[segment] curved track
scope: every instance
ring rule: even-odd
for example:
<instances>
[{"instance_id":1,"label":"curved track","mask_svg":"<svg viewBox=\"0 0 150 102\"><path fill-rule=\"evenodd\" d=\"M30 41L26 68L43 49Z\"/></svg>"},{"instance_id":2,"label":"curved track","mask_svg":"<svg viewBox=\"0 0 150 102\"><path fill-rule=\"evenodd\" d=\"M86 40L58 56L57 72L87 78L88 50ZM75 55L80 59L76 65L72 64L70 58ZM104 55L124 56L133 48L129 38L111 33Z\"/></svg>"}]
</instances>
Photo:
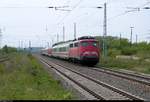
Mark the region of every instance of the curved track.
<instances>
[{"instance_id":1,"label":"curved track","mask_svg":"<svg viewBox=\"0 0 150 102\"><path fill-rule=\"evenodd\" d=\"M67 61L59 60L54 58L44 57L51 61L55 63L63 65L69 67L67 68L73 69L79 72L87 75L102 82L106 83L117 88L129 93L131 93L131 94L142 98L146 100L150 100L150 84L149 86L148 76L144 76L144 77L148 77L146 79L142 79L140 76L140 78L136 76L137 77L132 76L121 74L121 73L119 74L112 71L108 71L107 69L104 70L103 68L102 71L100 71L101 69L100 68L97 69L100 69L99 71L96 69L98 68L93 67L89 67L78 64L70 63Z\"/></svg>"},{"instance_id":2,"label":"curved track","mask_svg":"<svg viewBox=\"0 0 150 102\"><path fill-rule=\"evenodd\" d=\"M136 96L124 91L114 87L110 85L93 78L80 72L69 68L64 65L56 63L51 62L46 59L40 57L40 58L43 62L48 64L48 65L52 67L56 70L60 72L62 74L67 77L71 80L73 81L80 86L85 90L87 91L98 99L102 99L107 100L107 99L112 100L110 99L126 100L130 99L131 100L145 100L141 98L137 96ZM83 80L77 80L79 79L85 79ZM73 74L70 74L71 73Z\"/></svg>"}]
</instances>

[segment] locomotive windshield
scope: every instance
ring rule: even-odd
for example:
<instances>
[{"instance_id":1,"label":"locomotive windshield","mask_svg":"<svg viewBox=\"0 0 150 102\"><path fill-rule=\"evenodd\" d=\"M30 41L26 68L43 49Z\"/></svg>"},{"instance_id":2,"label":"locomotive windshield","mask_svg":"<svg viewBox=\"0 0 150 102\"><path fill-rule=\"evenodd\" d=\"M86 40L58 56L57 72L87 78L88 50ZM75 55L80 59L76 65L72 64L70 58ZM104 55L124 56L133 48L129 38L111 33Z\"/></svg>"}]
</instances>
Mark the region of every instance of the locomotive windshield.
<instances>
[{"instance_id":1,"label":"locomotive windshield","mask_svg":"<svg viewBox=\"0 0 150 102\"><path fill-rule=\"evenodd\" d=\"M81 46L85 47L89 45L89 42L81 42Z\"/></svg>"},{"instance_id":2,"label":"locomotive windshield","mask_svg":"<svg viewBox=\"0 0 150 102\"><path fill-rule=\"evenodd\" d=\"M98 46L97 42L92 42L92 46L97 47Z\"/></svg>"},{"instance_id":3,"label":"locomotive windshield","mask_svg":"<svg viewBox=\"0 0 150 102\"><path fill-rule=\"evenodd\" d=\"M90 42L84 41L85 42L81 42L81 46L85 47L90 46L98 47L98 43L94 41Z\"/></svg>"}]
</instances>

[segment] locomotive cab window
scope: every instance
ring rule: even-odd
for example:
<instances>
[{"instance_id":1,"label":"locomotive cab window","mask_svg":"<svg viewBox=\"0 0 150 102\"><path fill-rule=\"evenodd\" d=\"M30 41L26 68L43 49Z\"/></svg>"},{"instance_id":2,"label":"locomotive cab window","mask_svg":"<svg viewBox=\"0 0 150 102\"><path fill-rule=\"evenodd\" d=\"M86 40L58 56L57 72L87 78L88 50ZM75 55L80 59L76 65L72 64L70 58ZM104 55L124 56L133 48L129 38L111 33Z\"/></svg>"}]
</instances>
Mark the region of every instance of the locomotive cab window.
<instances>
[{"instance_id":1,"label":"locomotive cab window","mask_svg":"<svg viewBox=\"0 0 150 102\"><path fill-rule=\"evenodd\" d=\"M78 47L78 43L75 43L74 46L77 47Z\"/></svg>"},{"instance_id":2,"label":"locomotive cab window","mask_svg":"<svg viewBox=\"0 0 150 102\"><path fill-rule=\"evenodd\" d=\"M81 46L85 47L89 45L89 43L87 42L81 42Z\"/></svg>"},{"instance_id":3,"label":"locomotive cab window","mask_svg":"<svg viewBox=\"0 0 150 102\"><path fill-rule=\"evenodd\" d=\"M96 42L92 42L92 46L97 47L98 45L98 43Z\"/></svg>"},{"instance_id":4,"label":"locomotive cab window","mask_svg":"<svg viewBox=\"0 0 150 102\"><path fill-rule=\"evenodd\" d=\"M74 47L73 46L73 44L70 44L70 48Z\"/></svg>"}]
</instances>

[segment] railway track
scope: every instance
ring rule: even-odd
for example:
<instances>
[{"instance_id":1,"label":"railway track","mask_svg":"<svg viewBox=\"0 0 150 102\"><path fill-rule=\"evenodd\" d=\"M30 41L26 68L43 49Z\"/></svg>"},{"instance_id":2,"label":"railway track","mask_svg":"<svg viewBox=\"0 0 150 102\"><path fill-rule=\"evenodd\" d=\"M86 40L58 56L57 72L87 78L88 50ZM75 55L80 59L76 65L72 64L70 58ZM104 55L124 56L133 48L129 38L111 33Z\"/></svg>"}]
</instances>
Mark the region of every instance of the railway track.
<instances>
[{"instance_id":1,"label":"railway track","mask_svg":"<svg viewBox=\"0 0 150 102\"><path fill-rule=\"evenodd\" d=\"M99 71L97 72L101 72L112 75L123 78L130 80L132 80L146 85L150 86L150 76L142 75L143 74L129 73L121 71L119 71L111 69L104 67L96 68L98 67L88 67L86 66L87 69ZM81 66L73 63L71 63L78 67L85 67L85 66ZM65 62L67 61L62 61Z\"/></svg>"},{"instance_id":2,"label":"railway track","mask_svg":"<svg viewBox=\"0 0 150 102\"><path fill-rule=\"evenodd\" d=\"M100 70L102 69L98 68L98 69L94 67L90 67L84 66L78 64L70 63L66 61L60 60L54 58L44 57L51 61L58 64L64 65L71 69L73 69L89 76L96 79L113 86L124 91L132 94L139 97L143 98L145 100L150 100L150 92L149 77L144 75L136 75L136 74L132 76L131 74L131 77L128 73L126 74L119 73L119 71L111 72L111 70L103 69L103 67L101 72ZM138 77L138 76L142 76L143 77ZM122 72L125 73L127 72Z\"/></svg>"},{"instance_id":3,"label":"railway track","mask_svg":"<svg viewBox=\"0 0 150 102\"><path fill-rule=\"evenodd\" d=\"M143 84L148 85L150 86L150 77L138 74L129 73L121 71L118 71L106 68L102 67L103 68L91 68L94 70L105 73L120 77L130 80L132 80Z\"/></svg>"},{"instance_id":4,"label":"railway track","mask_svg":"<svg viewBox=\"0 0 150 102\"><path fill-rule=\"evenodd\" d=\"M7 56L3 56L5 57L0 57L0 62L3 62L9 60L9 57Z\"/></svg>"},{"instance_id":5,"label":"railway track","mask_svg":"<svg viewBox=\"0 0 150 102\"><path fill-rule=\"evenodd\" d=\"M95 67L88 67L86 66L87 69L93 70L97 70L96 71L105 73L116 76L126 79L135 81L146 85L150 86L150 76L146 75L139 74L133 73L128 73L123 71L119 71L104 67L99 67L101 68ZM85 66L81 66L73 63L71 63L77 66L78 67L85 67ZM65 61L64 61L62 62L67 62Z\"/></svg>"},{"instance_id":6,"label":"railway track","mask_svg":"<svg viewBox=\"0 0 150 102\"><path fill-rule=\"evenodd\" d=\"M55 63L51 62L44 58L40 57L40 59L43 63L47 64L47 65L60 73L77 84L83 89L92 95L97 99L108 100L115 100L113 99L118 100L144 100L144 99L137 96L131 94L120 89L114 87L110 85L93 78L85 74L81 73L80 72L69 68L61 64Z\"/></svg>"}]
</instances>

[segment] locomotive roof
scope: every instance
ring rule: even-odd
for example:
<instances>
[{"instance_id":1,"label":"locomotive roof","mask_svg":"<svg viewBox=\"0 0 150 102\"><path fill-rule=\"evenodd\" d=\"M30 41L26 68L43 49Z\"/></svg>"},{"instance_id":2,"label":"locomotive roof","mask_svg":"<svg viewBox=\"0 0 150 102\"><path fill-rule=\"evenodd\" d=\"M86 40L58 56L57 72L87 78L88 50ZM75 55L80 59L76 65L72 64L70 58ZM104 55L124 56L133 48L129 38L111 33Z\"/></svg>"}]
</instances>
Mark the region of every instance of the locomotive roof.
<instances>
[{"instance_id":1,"label":"locomotive roof","mask_svg":"<svg viewBox=\"0 0 150 102\"><path fill-rule=\"evenodd\" d=\"M94 37L88 36L82 36L84 37L79 37L78 40L89 39L96 39Z\"/></svg>"},{"instance_id":2,"label":"locomotive roof","mask_svg":"<svg viewBox=\"0 0 150 102\"><path fill-rule=\"evenodd\" d=\"M53 44L52 47L53 47L60 44L68 43L73 41L74 40L70 40L68 41L63 41Z\"/></svg>"},{"instance_id":3,"label":"locomotive roof","mask_svg":"<svg viewBox=\"0 0 150 102\"><path fill-rule=\"evenodd\" d=\"M77 39L65 41L63 41L53 44L52 47L56 46L57 45L66 43L73 42L79 40L83 40L92 39L96 39L94 37L88 36L83 36L81 37L80 37Z\"/></svg>"}]
</instances>

